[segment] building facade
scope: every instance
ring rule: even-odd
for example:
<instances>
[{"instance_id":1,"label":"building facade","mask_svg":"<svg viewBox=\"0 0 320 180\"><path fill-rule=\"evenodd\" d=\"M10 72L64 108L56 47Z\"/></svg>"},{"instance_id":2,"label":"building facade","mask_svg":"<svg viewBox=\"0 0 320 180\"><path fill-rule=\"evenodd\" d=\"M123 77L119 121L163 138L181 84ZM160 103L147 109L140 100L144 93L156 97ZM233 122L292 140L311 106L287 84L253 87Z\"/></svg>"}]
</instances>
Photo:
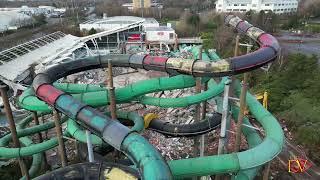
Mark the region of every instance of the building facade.
<instances>
[{"instance_id":1,"label":"building facade","mask_svg":"<svg viewBox=\"0 0 320 180\"><path fill-rule=\"evenodd\" d=\"M280 0L282 1L276 0L217 0L216 5L216 11L219 12L246 12L252 10L257 12L264 11L271 11L277 14L288 14L292 13L297 12L299 1L297 0Z\"/></svg>"}]
</instances>

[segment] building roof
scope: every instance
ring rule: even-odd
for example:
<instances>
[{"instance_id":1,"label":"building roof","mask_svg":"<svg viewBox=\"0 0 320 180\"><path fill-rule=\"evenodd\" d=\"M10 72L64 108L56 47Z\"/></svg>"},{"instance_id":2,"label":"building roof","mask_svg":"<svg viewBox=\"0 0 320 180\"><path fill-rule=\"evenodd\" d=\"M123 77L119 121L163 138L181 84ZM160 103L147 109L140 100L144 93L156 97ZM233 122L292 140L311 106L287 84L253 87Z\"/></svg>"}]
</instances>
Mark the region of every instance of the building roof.
<instances>
[{"instance_id":1,"label":"building roof","mask_svg":"<svg viewBox=\"0 0 320 180\"><path fill-rule=\"evenodd\" d=\"M174 29L170 27L164 26L160 26L158 27L146 27L146 31L174 31Z\"/></svg>"},{"instance_id":2,"label":"building roof","mask_svg":"<svg viewBox=\"0 0 320 180\"><path fill-rule=\"evenodd\" d=\"M225 3L232 4L236 3L239 4L252 4L252 0L228 0L224 1ZM268 3L284 3L284 2L277 0L261 0L262 5L263 4ZM299 0L288 0L285 2L290 2L294 1L296 2ZM214 2L217 4L220 2L218 1Z\"/></svg>"},{"instance_id":3,"label":"building roof","mask_svg":"<svg viewBox=\"0 0 320 180\"><path fill-rule=\"evenodd\" d=\"M21 80L27 77L27 71L31 65L36 65L36 72L40 72L48 67L53 66L66 60L72 60L73 54L76 50L83 48L88 48L85 44L86 42L94 39L112 34L134 28L140 26L143 21L138 21L131 24L128 24L124 26L118 27L105 31L95 34L83 37L77 37L72 35L68 35L61 32L56 32L34 40L25 43L0 52L0 80L8 85L15 90L20 89L25 89L25 87L20 84ZM93 55L91 51L86 55Z\"/></svg>"},{"instance_id":4,"label":"building roof","mask_svg":"<svg viewBox=\"0 0 320 180\"><path fill-rule=\"evenodd\" d=\"M1 80L12 87L12 84L8 84L16 81L22 77L20 76L24 76L24 73L31 65L36 64L49 65L56 60L61 58L66 57L75 49L79 48L85 44L83 43L79 43L81 38L74 36L65 34L61 32L56 32L45 36L25 43L6 50L0 52L0 80Z\"/></svg>"},{"instance_id":5,"label":"building roof","mask_svg":"<svg viewBox=\"0 0 320 180\"><path fill-rule=\"evenodd\" d=\"M115 16L113 17L109 17L102 19L98 19L86 21L86 22L80 24L130 24L134 23L138 21L142 21L145 20L144 18L132 16Z\"/></svg>"},{"instance_id":6,"label":"building roof","mask_svg":"<svg viewBox=\"0 0 320 180\"><path fill-rule=\"evenodd\" d=\"M141 24L159 24L157 20L153 18L144 18L132 16L115 16L113 17L108 17L103 19L99 19L89 20L83 23L81 23L81 25L96 24L116 24L127 25L139 22L144 22Z\"/></svg>"}]
</instances>

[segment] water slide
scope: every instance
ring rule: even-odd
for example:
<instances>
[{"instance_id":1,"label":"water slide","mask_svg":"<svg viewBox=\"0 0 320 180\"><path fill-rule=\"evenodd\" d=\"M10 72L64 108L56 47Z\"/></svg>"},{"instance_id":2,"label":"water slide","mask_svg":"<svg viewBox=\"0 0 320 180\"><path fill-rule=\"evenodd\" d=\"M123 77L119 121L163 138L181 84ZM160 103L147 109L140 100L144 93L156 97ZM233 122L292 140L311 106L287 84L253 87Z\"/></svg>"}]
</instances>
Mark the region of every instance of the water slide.
<instances>
[{"instance_id":1,"label":"water slide","mask_svg":"<svg viewBox=\"0 0 320 180\"><path fill-rule=\"evenodd\" d=\"M262 126L266 133L266 137L262 140L256 131L244 126L243 133L247 139L250 149L242 152L213 156L184 159L165 162L157 150L138 133L143 129L143 119L134 113L122 112L122 118L134 121L134 127L130 129L93 108L106 105L108 98L105 88L93 85L51 84L57 80L68 75L86 70L106 67L110 59L113 66L139 68L149 70L163 71L175 76L168 78L160 78L143 81L118 89L116 93L117 103L123 103L137 100L142 103L166 108L171 107L185 107L205 101L220 95L224 89L226 78L222 78L218 83L210 78L227 76L247 72L262 66L274 60L277 56L279 46L275 38L235 16L226 16L226 23L255 40L260 45L260 49L248 55L214 61L197 60L133 55L110 55L80 59L75 63L66 63L51 68L37 75L34 80L32 89L26 90L19 99L19 104L24 108L31 111L50 112L50 106L56 108L66 116L63 120L69 118L66 135L71 135L85 142L84 133L80 126L84 127L94 133L93 142L100 145L106 143L123 152L133 161L143 179L167 179L228 173L234 173L234 179L253 179L260 167L274 158L281 150L283 142L283 132L275 118L248 92L247 97L247 103L250 111ZM172 124L165 124L160 121L151 121L148 128L170 135L174 129L179 129L180 136L190 136L194 133L203 134L217 127L221 118L220 113L214 113L213 119L200 122L199 126L182 127ZM42 152L57 146L57 140L54 138L39 144L29 144L21 148L9 148L3 147L8 143L10 134L1 139L0 158L13 158L21 156L34 156ZM202 93L187 97L170 99L149 97L143 95L154 92L192 87L196 85L193 76L200 77L208 77L203 81L208 81L209 86L208 90ZM19 129L18 134L21 140L26 136L49 129L55 126L52 122L25 129ZM235 120L239 112L238 107L232 106L232 113ZM238 82L235 91L240 94L240 86ZM245 119L244 123L250 125L249 121ZM205 122L215 122L214 126ZM29 120L24 120L24 126ZM33 164L38 164L33 158Z\"/></svg>"}]
</instances>

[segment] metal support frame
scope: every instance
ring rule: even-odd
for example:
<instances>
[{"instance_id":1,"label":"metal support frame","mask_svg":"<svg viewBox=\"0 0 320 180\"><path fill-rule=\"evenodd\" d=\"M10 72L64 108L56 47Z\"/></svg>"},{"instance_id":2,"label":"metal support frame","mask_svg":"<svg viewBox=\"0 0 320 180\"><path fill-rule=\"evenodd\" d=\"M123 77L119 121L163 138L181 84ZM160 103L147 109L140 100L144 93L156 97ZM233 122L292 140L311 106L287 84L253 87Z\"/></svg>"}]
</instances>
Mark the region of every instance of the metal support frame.
<instances>
[{"instance_id":1,"label":"metal support frame","mask_svg":"<svg viewBox=\"0 0 320 180\"><path fill-rule=\"evenodd\" d=\"M87 144L88 156L89 162L94 162L94 158L93 149L91 138L91 132L88 130L86 130L86 136Z\"/></svg>"},{"instance_id":2,"label":"metal support frame","mask_svg":"<svg viewBox=\"0 0 320 180\"><path fill-rule=\"evenodd\" d=\"M228 99L236 102L239 102L241 100L238 98L232 97L228 97Z\"/></svg>"},{"instance_id":3,"label":"metal support frame","mask_svg":"<svg viewBox=\"0 0 320 180\"><path fill-rule=\"evenodd\" d=\"M246 96L248 87L247 83L249 78L249 73L244 73L244 77L243 79L241 92L240 97L240 111L238 116L238 120L236 128L236 136L234 148L234 152L238 152L240 150L241 142L241 133L242 129L243 119L245 115L246 105ZM241 44L242 46L246 46L247 48L247 54L250 53L252 46L253 45L247 44Z\"/></svg>"},{"instance_id":4,"label":"metal support frame","mask_svg":"<svg viewBox=\"0 0 320 180\"><path fill-rule=\"evenodd\" d=\"M223 99L222 116L221 125L220 136L218 148L218 155L223 154L224 154L225 151L226 139L227 122L229 114L229 96L230 82L232 81L228 80L225 84Z\"/></svg>"},{"instance_id":5,"label":"metal support frame","mask_svg":"<svg viewBox=\"0 0 320 180\"><path fill-rule=\"evenodd\" d=\"M118 50L120 47L120 41L119 32L117 32L117 44Z\"/></svg>"}]
</instances>

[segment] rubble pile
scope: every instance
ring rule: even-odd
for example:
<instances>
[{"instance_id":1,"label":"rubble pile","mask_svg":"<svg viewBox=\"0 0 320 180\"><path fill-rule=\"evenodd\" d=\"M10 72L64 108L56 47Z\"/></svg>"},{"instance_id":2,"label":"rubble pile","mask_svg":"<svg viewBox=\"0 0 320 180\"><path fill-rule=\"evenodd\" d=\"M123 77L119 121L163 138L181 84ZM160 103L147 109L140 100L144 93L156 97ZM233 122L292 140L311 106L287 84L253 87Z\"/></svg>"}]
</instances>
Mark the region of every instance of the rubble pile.
<instances>
[{"instance_id":1,"label":"rubble pile","mask_svg":"<svg viewBox=\"0 0 320 180\"><path fill-rule=\"evenodd\" d=\"M161 153L165 159L169 160L185 158L195 157L194 142L194 138L177 138L167 137L159 133L149 130L145 130L142 135L148 139ZM138 112L142 117L148 113L154 113L158 115L161 120L177 124L190 124L194 122L195 104L186 108L163 108L135 103L127 103L125 104L117 105L118 110ZM152 78L163 77L167 76L167 74L162 72L139 70L135 70L131 68L113 68L114 81L114 85L116 88L123 87L136 82ZM77 83L106 85L107 75L106 70L101 69L99 70L92 70L69 76L63 82ZM191 96L195 94L195 88L187 88L185 89L166 91L147 94L147 96L162 98L175 98ZM211 155L216 154L218 143L219 131L214 131L205 135L205 155ZM210 116L210 112L214 112L216 109L214 101L207 102L207 116ZM109 108L103 108L104 110Z\"/></svg>"}]
</instances>

